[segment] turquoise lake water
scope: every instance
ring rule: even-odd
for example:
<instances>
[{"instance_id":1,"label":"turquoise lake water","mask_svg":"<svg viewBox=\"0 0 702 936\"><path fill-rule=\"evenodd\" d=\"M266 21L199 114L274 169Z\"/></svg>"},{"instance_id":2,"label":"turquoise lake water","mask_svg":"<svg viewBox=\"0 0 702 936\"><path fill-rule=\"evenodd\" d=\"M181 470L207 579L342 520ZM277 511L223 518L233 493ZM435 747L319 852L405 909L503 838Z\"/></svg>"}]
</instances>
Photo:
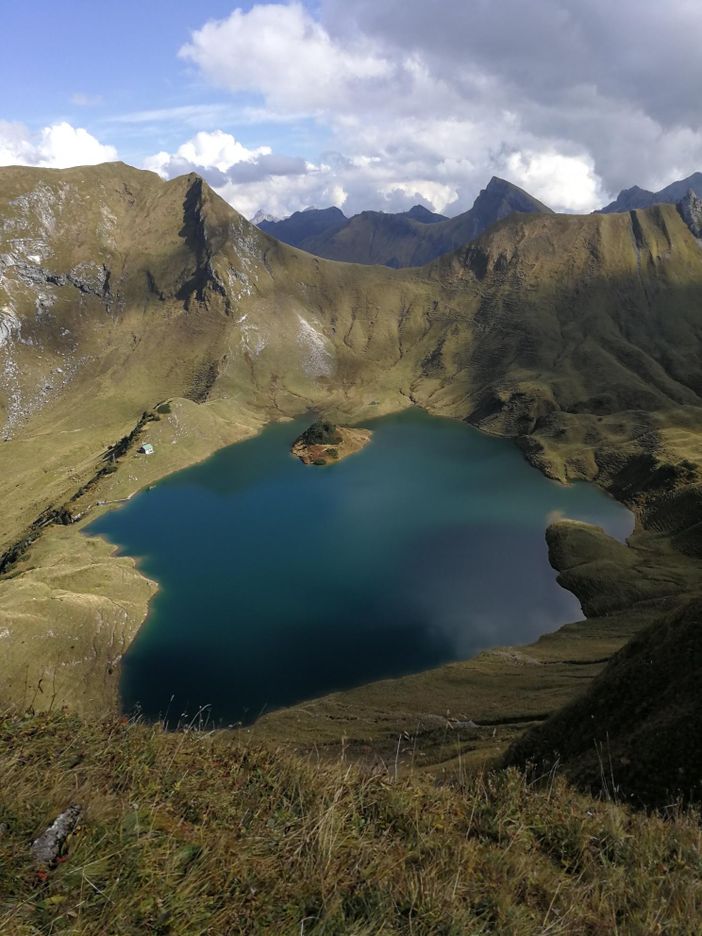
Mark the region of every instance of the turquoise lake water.
<instances>
[{"instance_id":1,"label":"turquoise lake water","mask_svg":"<svg viewBox=\"0 0 702 936\"><path fill-rule=\"evenodd\" d=\"M526 642L582 615L577 600L559 586L548 562L544 531L556 515L593 522L623 540L633 529L632 514L591 484L558 485L527 464L513 443L483 435L464 424L413 410L365 423L375 434L365 450L326 469L303 465L288 453L291 442L310 420L270 425L260 436L220 451L205 462L175 474L94 522L87 532L103 535L139 561L140 568L160 585L146 622L123 660L122 694L125 711L141 710L149 719L167 717L171 725L203 708L217 725L252 721L263 711L378 679L414 672L470 656L487 647Z\"/></svg>"}]
</instances>

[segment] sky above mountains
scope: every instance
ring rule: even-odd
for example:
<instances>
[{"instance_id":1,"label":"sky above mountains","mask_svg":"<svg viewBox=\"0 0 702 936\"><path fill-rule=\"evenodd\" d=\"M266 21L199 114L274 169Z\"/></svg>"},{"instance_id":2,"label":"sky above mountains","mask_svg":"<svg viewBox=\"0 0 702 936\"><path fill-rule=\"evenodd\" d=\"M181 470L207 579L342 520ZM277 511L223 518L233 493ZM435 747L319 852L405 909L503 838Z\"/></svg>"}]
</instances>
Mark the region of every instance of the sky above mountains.
<instances>
[{"instance_id":1,"label":"sky above mountains","mask_svg":"<svg viewBox=\"0 0 702 936\"><path fill-rule=\"evenodd\" d=\"M558 210L590 211L632 183L655 190L702 167L702 55L702 5L696 0L618 0L400 0L319 0L313 3L236 3L229 0L126 0L98 3L93 0L36 0L31 4L7 4L3 10L2 103L0 107L0 165L19 163L59 167L119 159L170 177L195 169L247 217L259 209L281 217L309 205L337 205L349 214L368 208L399 211L418 203L451 216L467 209L493 174L507 178Z\"/></svg>"}]
</instances>

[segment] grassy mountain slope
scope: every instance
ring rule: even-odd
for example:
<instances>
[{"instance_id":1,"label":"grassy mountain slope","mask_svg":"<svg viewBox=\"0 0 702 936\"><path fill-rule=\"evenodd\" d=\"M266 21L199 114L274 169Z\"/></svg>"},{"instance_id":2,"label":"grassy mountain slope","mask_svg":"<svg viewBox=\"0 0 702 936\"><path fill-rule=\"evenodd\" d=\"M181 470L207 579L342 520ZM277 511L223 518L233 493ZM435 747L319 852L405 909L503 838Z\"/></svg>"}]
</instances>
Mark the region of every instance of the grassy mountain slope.
<instances>
[{"instance_id":1,"label":"grassy mountain slope","mask_svg":"<svg viewBox=\"0 0 702 936\"><path fill-rule=\"evenodd\" d=\"M694 934L702 912L700 828L695 815L650 816L576 794L557 776L542 786L529 786L516 771L461 777L441 785L419 774L398 775L394 768L365 772L340 760L328 764L259 745L245 736L193 731L176 733L115 720L81 722L76 716L54 715L0 718L0 931L16 936L55 934L155 933L177 936L206 933L249 934L488 934L585 936L593 933ZM83 820L56 869L34 869L28 846L71 801L84 807Z\"/></svg>"},{"instance_id":2,"label":"grassy mountain slope","mask_svg":"<svg viewBox=\"0 0 702 936\"><path fill-rule=\"evenodd\" d=\"M418 206L407 212L392 214L374 211L366 211L342 222L338 212L332 216L330 208L323 212L301 212L282 222L261 225L262 229L281 240L324 258L363 264L380 264L396 268L420 266L471 241L492 225L515 212L549 213L550 209L521 189L501 179L493 178L485 189L480 193L471 209L452 219L431 213Z\"/></svg>"},{"instance_id":3,"label":"grassy mountain slope","mask_svg":"<svg viewBox=\"0 0 702 936\"><path fill-rule=\"evenodd\" d=\"M506 755L505 764L535 764L537 770L550 769L559 761L578 784L597 790L604 784L639 803L664 805L681 797L698 801L702 792L702 747L699 741L699 720L702 713L702 582L696 562L689 563L687 583L679 577L683 567L671 550L667 562L658 555L646 570L633 566L629 556L617 556L624 548L583 524L563 523L549 531L552 561L562 570L559 581L579 596L586 611L596 607L600 614L641 605L658 608L654 622L641 630L612 659L585 694L516 741ZM699 557L702 551L702 533L699 522L689 525L690 515L681 525L687 534L679 546ZM683 493L686 500L693 498L702 503L702 485L696 484Z\"/></svg>"},{"instance_id":4,"label":"grassy mountain slope","mask_svg":"<svg viewBox=\"0 0 702 936\"><path fill-rule=\"evenodd\" d=\"M536 764L539 771L561 761L568 775L580 785L597 791L607 785L619 795L640 803L663 806L680 798L699 801L702 790L702 749L698 732L702 710L702 600L698 599L664 615L620 650L584 695L515 742L504 761L510 764Z\"/></svg>"},{"instance_id":5,"label":"grassy mountain slope","mask_svg":"<svg viewBox=\"0 0 702 936\"><path fill-rule=\"evenodd\" d=\"M522 691L509 695L511 727L548 714L581 690L630 635L655 619L644 571L664 562L681 599L700 566L695 544L700 503L692 496L702 462L702 385L700 381L702 270L700 247L674 206L660 206L626 215L514 214L462 249L416 271L328 262L282 245L245 221L193 174L165 183L154 175L114 164L74 170L0 169L0 335L0 410L6 441L0 446L1 548L5 575L0 600L0 631L8 663L0 700L42 708L68 704L89 714L115 709L120 656L143 619L151 589L128 559L111 556L109 546L84 539L80 526L110 502L259 429L265 421L321 407L331 419L350 421L414 404L516 439L532 463L556 479L596 479L639 510L629 601L636 612L595 608L587 625L572 627L534 653L549 675L511 652L343 695L343 719L330 717L339 697L271 718L261 731L291 733L294 719L301 736L386 744L420 712L445 735L446 708L505 722L504 679L518 671ZM613 589L632 558L622 546L602 582ZM135 455L137 441L154 441L157 453L147 460Z\"/></svg>"}]
</instances>

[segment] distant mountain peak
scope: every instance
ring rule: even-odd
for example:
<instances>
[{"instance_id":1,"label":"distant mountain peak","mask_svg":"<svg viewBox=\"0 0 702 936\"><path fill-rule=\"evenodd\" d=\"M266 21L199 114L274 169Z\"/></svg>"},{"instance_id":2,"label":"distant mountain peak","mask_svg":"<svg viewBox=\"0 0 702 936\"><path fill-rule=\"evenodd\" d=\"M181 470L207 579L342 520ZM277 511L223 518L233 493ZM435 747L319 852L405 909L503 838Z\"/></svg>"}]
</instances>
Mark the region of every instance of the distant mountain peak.
<instances>
[{"instance_id":1,"label":"distant mountain peak","mask_svg":"<svg viewBox=\"0 0 702 936\"><path fill-rule=\"evenodd\" d=\"M258 225L262 222L266 222L273 223L278 222L280 219L274 215L266 213L260 208L252 218L251 221L252 224Z\"/></svg>"},{"instance_id":2,"label":"distant mountain peak","mask_svg":"<svg viewBox=\"0 0 702 936\"><path fill-rule=\"evenodd\" d=\"M497 176L493 176L485 188L480 191L470 211L484 213L486 217L494 215L492 223L514 212L527 212L552 213L552 209L542 203L536 198L514 184Z\"/></svg>"},{"instance_id":3,"label":"distant mountain peak","mask_svg":"<svg viewBox=\"0 0 702 936\"><path fill-rule=\"evenodd\" d=\"M325 234L329 236L346 224L348 220L341 210L333 205L323 209L308 207L301 211L296 212L284 219L266 219L256 222L263 231L292 246L305 248L306 239L312 236L319 236Z\"/></svg>"},{"instance_id":4,"label":"distant mountain peak","mask_svg":"<svg viewBox=\"0 0 702 936\"><path fill-rule=\"evenodd\" d=\"M500 177L493 175L485 188L486 191L490 191L499 189L518 188L514 184Z\"/></svg>"},{"instance_id":5,"label":"distant mountain peak","mask_svg":"<svg viewBox=\"0 0 702 936\"><path fill-rule=\"evenodd\" d=\"M663 203L677 204L690 190L698 196L702 196L702 172L696 172L686 178L674 182L657 192L652 192L636 185L622 190L614 201L599 210L599 213L608 213L628 211L645 208L654 204Z\"/></svg>"},{"instance_id":6,"label":"distant mountain peak","mask_svg":"<svg viewBox=\"0 0 702 936\"><path fill-rule=\"evenodd\" d=\"M440 214L432 211L421 204L416 204L404 214L413 220L423 223L438 223L442 221L447 220L446 216Z\"/></svg>"},{"instance_id":7,"label":"distant mountain peak","mask_svg":"<svg viewBox=\"0 0 702 936\"><path fill-rule=\"evenodd\" d=\"M338 208L298 212L277 223L262 222L260 226L264 231L284 242L325 258L357 263L382 264L393 267L421 266L442 255L469 243L490 227L515 212L528 213L552 213L551 209L512 183L494 176L476 199L472 208L452 218L438 214L419 204L404 212L363 211L348 219Z\"/></svg>"}]
</instances>

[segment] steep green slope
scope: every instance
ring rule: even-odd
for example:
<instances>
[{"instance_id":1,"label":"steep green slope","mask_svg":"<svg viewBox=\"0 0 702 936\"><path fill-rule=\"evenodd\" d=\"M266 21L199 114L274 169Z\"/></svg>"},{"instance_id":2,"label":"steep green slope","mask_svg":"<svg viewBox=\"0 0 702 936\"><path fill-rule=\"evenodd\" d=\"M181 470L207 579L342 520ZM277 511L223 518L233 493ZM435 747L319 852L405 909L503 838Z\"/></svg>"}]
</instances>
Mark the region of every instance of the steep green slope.
<instances>
[{"instance_id":1,"label":"steep green slope","mask_svg":"<svg viewBox=\"0 0 702 936\"><path fill-rule=\"evenodd\" d=\"M647 568L635 564L622 546L582 524L560 524L548 531L551 562L562 571L558 580L578 596L587 612L601 614L627 610L632 614L654 610L654 619L613 657L585 694L518 740L509 750L504 762L548 770L557 762L580 785L597 790L604 788L640 803L663 805L678 799L699 800L702 789L702 747L699 734L702 698L702 584L697 561L702 554L702 484L695 483L655 501L643 511L649 525L670 535L677 548L652 555ZM678 550L689 556L687 581Z\"/></svg>"},{"instance_id":2,"label":"steep green slope","mask_svg":"<svg viewBox=\"0 0 702 936\"><path fill-rule=\"evenodd\" d=\"M580 796L556 776L541 788L529 785L515 772L462 777L443 785L416 774L398 776L393 768L364 773L340 759L327 763L262 746L246 737L194 731L174 733L114 720L88 723L57 713L46 716L0 718L0 930L13 936L135 934L358 934L557 934L575 936L598 933L695 934L702 914L700 829L695 814L662 817L631 813L617 804ZM57 867L36 867L29 845L71 802L83 808L81 824Z\"/></svg>"},{"instance_id":3,"label":"steep green slope","mask_svg":"<svg viewBox=\"0 0 702 936\"><path fill-rule=\"evenodd\" d=\"M681 799L699 801L702 790L702 748L699 729L702 710L702 597L666 613L617 653L586 694L519 739L508 751L505 764L534 765L537 771L549 770L557 763L577 784L597 791L608 788L612 793L640 804L663 806Z\"/></svg>"}]
</instances>

